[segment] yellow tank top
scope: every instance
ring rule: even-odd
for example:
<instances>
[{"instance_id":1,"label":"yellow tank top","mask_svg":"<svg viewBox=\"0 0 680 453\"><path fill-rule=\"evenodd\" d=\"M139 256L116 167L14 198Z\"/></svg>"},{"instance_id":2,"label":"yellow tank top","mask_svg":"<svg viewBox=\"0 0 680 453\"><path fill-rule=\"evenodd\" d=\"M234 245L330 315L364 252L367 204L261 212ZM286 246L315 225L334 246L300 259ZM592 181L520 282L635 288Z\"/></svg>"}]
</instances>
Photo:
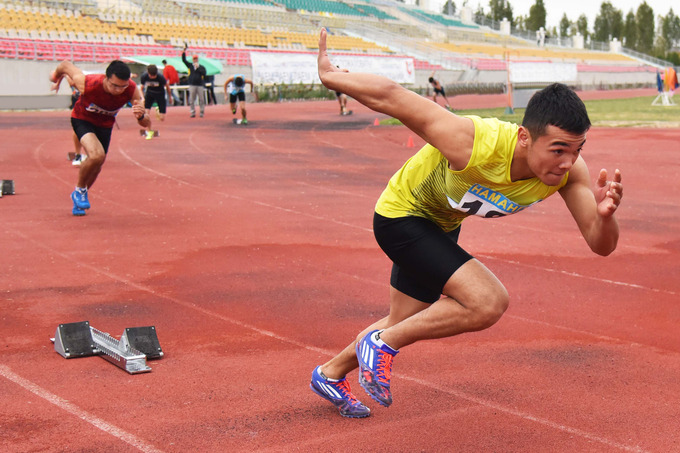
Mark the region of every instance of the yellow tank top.
<instances>
[{"instance_id":1,"label":"yellow tank top","mask_svg":"<svg viewBox=\"0 0 680 453\"><path fill-rule=\"evenodd\" d=\"M518 125L498 120L499 119L468 116L474 123L475 131L474 144L470 160L466 168L460 171L451 170L445 157L435 148L428 144L406 162L402 168L394 174L377 202L376 212L384 217L393 218L408 216L417 216L430 219L447 232L457 228L466 216L475 215L489 218L514 214L552 195L567 183L568 173L557 186L548 186L536 178L511 182L510 170L517 139Z\"/></svg>"}]
</instances>

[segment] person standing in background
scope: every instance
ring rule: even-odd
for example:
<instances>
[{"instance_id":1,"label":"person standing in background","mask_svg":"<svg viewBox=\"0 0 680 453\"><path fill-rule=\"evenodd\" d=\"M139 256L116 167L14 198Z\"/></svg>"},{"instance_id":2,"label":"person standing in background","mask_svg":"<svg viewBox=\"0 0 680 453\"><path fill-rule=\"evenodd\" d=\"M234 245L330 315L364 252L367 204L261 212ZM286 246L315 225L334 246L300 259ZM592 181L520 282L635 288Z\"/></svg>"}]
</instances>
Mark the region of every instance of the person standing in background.
<instances>
[{"instance_id":1,"label":"person standing in background","mask_svg":"<svg viewBox=\"0 0 680 453\"><path fill-rule=\"evenodd\" d=\"M185 43L185 47L181 54L182 60L188 69L189 73L188 79L189 89L189 95L190 117L193 118L196 116L195 107L195 103L198 98L198 100L200 111L200 117L204 117L205 106L206 102L205 97L205 79L207 75L205 67L199 63L199 59L198 55L193 55L191 64L186 58L186 51L187 47Z\"/></svg>"},{"instance_id":2,"label":"person standing in background","mask_svg":"<svg viewBox=\"0 0 680 453\"><path fill-rule=\"evenodd\" d=\"M162 64L164 65L163 72L163 76L167 82L170 87L179 84L179 77L178 73L176 69L173 65L167 63L167 60L163 59ZM171 95L168 99L168 105L180 105L181 103L179 98L171 88L170 93Z\"/></svg>"},{"instance_id":3,"label":"person standing in background","mask_svg":"<svg viewBox=\"0 0 680 453\"><path fill-rule=\"evenodd\" d=\"M206 78L206 84L207 100L208 104L218 105L217 104L216 98L215 94L214 89L214 84L215 76L213 75L208 75Z\"/></svg>"}]
</instances>

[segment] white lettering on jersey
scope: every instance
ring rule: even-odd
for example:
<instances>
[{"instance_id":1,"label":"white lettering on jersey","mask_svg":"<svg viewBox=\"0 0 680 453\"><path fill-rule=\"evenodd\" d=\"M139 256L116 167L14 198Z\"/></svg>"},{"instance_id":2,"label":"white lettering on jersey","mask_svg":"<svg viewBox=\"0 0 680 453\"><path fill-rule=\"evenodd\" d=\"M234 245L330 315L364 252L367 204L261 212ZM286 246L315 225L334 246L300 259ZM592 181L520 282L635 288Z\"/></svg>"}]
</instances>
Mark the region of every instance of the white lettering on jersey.
<instances>
[{"instance_id":1,"label":"white lettering on jersey","mask_svg":"<svg viewBox=\"0 0 680 453\"><path fill-rule=\"evenodd\" d=\"M450 205L453 208L468 215L475 215L487 218L503 216L516 213L525 209L531 205L522 206L513 202L502 194L480 185L476 183L467 191L459 203L447 196Z\"/></svg>"},{"instance_id":2,"label":"white lettering on jersey","mask_svg":"<svg viewBox=\"0 0 680 453\"><path fill-rule=\"evenodd\" d=\"M120 108L114 111L112 111L106 110L100 107L93 103L90 103L86 108L86 110L90 112L108 116L116 116L117 114L120 110Z\"/></svg>"}]
</instances>

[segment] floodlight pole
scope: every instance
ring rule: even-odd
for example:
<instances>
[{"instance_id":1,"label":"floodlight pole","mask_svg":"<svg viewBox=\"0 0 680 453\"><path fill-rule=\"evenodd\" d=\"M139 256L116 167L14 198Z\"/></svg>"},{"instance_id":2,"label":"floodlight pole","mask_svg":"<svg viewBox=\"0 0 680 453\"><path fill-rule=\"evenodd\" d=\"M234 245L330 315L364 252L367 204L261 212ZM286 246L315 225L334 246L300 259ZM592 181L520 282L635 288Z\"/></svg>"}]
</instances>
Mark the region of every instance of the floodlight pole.
<instances>
[{"instance_id":1,"label":"floodlight pole","mask_svg":"<svg viewBox=\"0 0 680 453\"><path fill-rule=\"evenodd\" d=\"M508 104L505 110L505 114L514 114L513 105L513 96L511 79L510 68L510 51L505 51L506 70L507 78L506 84L507 88L507 100Z\"/></svg>"}]
</instances>

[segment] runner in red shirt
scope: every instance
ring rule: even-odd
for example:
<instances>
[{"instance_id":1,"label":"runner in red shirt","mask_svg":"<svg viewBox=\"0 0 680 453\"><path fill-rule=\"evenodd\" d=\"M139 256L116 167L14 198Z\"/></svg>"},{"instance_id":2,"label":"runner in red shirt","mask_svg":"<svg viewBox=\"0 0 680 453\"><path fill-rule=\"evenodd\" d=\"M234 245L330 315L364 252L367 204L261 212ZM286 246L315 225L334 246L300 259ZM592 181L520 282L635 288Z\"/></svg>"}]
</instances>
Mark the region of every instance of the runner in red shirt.
<instances>
[{"instance_id":1,"label":"runner in red shirt","mask_svg":"<svg viewBox=\"0 0 680 453\"><path fill-rule=\"evenodd\" d=\"M130 77L130 69L125 63L115 60L107 68L105 74L94 74L86 75L77 67L69 61L62 61L50 75L50 81L53 82L52 90L57 91L63 78L67 76L81 94L73 108L71 116L71 124L88 158L80 166L77 185L71 196L73 203L72 213L76 216L83 216L90 205L88 198L88 190L94 183L106 159L113 125L117 114L128 102L132 102L132 111L140 126L147 127L151 124L144 108L142 95Z\"/></svg>"}]
</instances>

